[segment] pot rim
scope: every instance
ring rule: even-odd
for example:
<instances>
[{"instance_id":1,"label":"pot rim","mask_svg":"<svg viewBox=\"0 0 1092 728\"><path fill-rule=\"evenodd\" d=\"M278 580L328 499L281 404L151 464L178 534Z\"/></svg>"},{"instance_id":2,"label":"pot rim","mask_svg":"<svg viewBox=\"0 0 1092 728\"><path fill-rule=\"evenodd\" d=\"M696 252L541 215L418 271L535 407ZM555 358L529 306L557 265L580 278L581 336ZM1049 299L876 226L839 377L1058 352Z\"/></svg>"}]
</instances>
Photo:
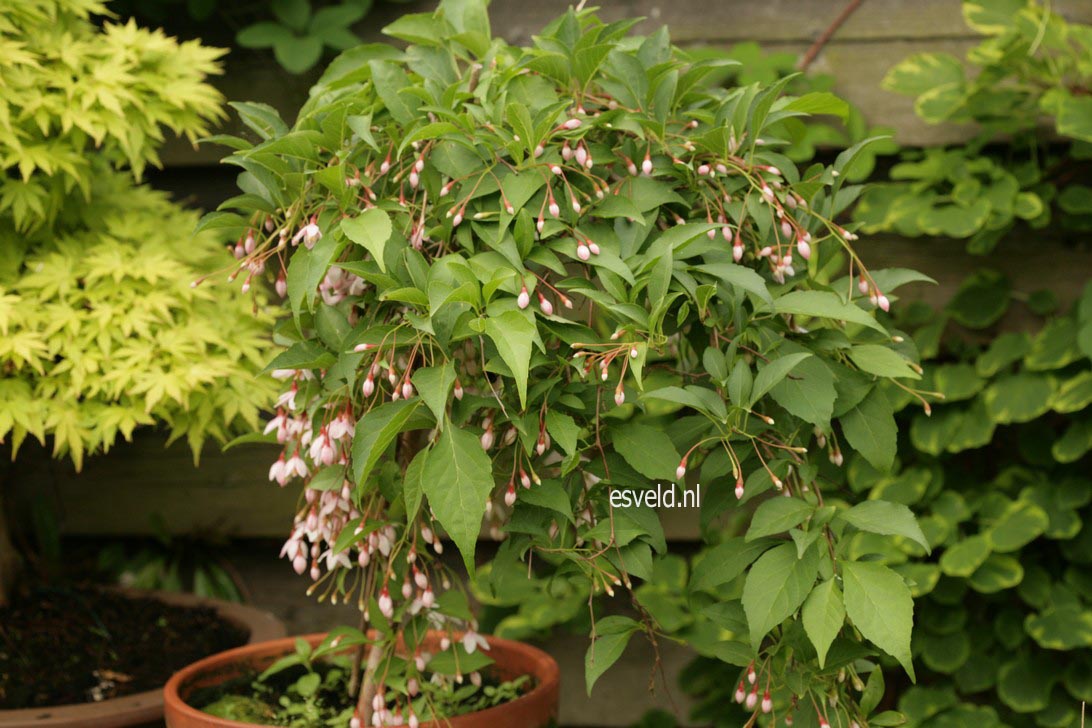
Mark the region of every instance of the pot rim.
<instances>
[{"instance_id":1,"label":"pot rim","mask_svg":"<svg viewBox=\"0 0 1092 728\"><path fill-rule=\"evenodd\" d=\"M99 728L142 724L160 719L163 714L163 688L155 688L145 691L98 702L75 703L34 708L0 710L0 728L63 728L71 726L92 726ZM174 606L212 606L223 619L249 630L248 645L282 637L286 632L284 624L270 613L253 606L183 593L143 590L120 587L111 589L136 598L154 598Z\"/></svg>"},{"instance_id":2,"label":"pot rim","mask_svg":"<svg viewBox=\"0 0 1092 728\"><path fill-rule=\"evenodd\" d=\"M220 668L227 662L234 662L258 652L286 652L294 648L295 640L302 638L316 646L329 634L321 632L286 637L259 643L251 643L215 654L193 663L175 673L166 684L163 690L165 704L180 717L204 721L217 728L255 728L256 724L242 722L210 715L191 706L182 697L179 689L184 682L197 676L206 670ZM527 701L542 699L551 691L556 691L560 683L560 669L555 659L543 650L525 642L488 635L483 635L492 647L510 651L530 653L542 668L531 674L538 682L531 690L515 699L468 715L489 716L495 711L502 711L508 706ZM421 723L422 728L444 725L435 721Z\"/></svg>"}]
</instances>

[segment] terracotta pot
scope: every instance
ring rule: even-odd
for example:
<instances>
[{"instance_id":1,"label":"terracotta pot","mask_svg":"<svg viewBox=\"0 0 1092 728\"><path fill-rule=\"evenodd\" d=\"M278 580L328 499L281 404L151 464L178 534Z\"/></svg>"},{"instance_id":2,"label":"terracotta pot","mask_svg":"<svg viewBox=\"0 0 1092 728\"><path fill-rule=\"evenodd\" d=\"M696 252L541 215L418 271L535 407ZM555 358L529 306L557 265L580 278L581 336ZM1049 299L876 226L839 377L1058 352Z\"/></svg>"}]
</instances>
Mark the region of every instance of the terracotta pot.
<instances>
[{"instance_id":1,"label":"terracotta pot","mask_svg":"<svg viewBox=\"0 0 1092 728\"><path fill-rule=\"evenodd\" d=\"M559 701L560 671L556 661L543 651L523 643L489 636L487 640L491 647L489 655L496 662L493 666L501 680L511 680L526 674L532 676L536 684L530 691L513 701L478 712L452 718L448 721L423 723L421 728L545 728L556 723ZM191 693L267 667L277 659L294 650L295 637L241 647L208 657L185 668L174 675L164 689L165 717L168 728L254 728L252 724L215 717L190 706L184 701ZM319 644L326 635L314 634L303 637L314 646ZM444 634L431 631L424 644L437 643Z\"/></svg>"},{"instance_id":2,"label":"terracotta pot","mask_svg":"<svg viewBox=\"0 0 1092 728\"><path fill-rule=\"evenodd\" d=\"M127 728L150 725L162 725L163 707L163 689L156 689L100 702L15 710L0 710L0 728ZM185 594L122 590L137 596L150 596L172 605L185 606L211 606L224 618L249 631L248 644L279 638L286 634L283 623L268 613L249 606Z\"/></svg>"}]
</instances>

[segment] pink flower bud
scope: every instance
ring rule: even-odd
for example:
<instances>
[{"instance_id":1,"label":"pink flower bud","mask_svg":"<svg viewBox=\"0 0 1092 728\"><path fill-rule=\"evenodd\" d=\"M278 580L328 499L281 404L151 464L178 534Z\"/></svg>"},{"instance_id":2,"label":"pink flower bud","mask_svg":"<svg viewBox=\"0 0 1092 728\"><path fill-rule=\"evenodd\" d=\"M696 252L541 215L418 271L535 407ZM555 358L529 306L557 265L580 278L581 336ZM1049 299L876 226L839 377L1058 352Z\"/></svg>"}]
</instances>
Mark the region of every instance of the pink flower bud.
<instances>
[{"instance_id":1,"label":"pink flower bud","mask_svg":"<svg viewBox=\"0 0 1092 728\"><path fill-rule=\"evenodd\" d=\"M370 373L368 374L362 386L362 393L365 397L369 397L375 392L375 384L374 379Z\"/></svg>"},{"instance_id":2,"label":"pink flower bud","mask_svg":"<svg viewBox=\"0 0 1092 728\"><path fill-rule=\"evenodd\" d=\"M464 394L464 390L460 382L457 378L454 384L453 394L457 400L462 400Z\"/></svg>"},{"instance_id":3,"label":"pink flower bud","mask_svg":"<svg viewBox=\"0 0 1092 728\"><path fill-rule=\"evenodd\" d=\"M746 697L746 692L744 686L744 682L741 680L738 685L736 690L734 694L734 698L736 702L742 704Z\"/></svg>"},{"instance_id":4,"label":"pink flower bud","mask_svg":"<svg viewBox=\"0 0 1092 728\"><path fill-rule=\"evenodd\" d=\"M767 714L771 712L773 706L771 696L769 690L766 690L764 693L761 704L761 709L764 714Z\"/></svg>"},{"instance_id":5,"label":"pink flower bud","mask_svg":"<svg viewBox=\"0 0 1092 728\"><path fill-rule=\"evenodd\" d=\"M557 202L553 200L551 200L548 206L548 210L551 216L556 218L559 217L560 212L560 208Z\"/></svg>"},{"instance_id":6,"label":"pink flower bud","mask_svg":"<svg viewBox=\"0 0 1092 728\"><path fill-rule=\"evenodd\" d=\"M742 476L738 476L737 479L734 492L737 500L742 499L744 492L744 484Z\"/></svg>"},{"instance_id":7,"label":"pink flower bud","mask_svg":"<svg viewBox=\"0 0 1092 728\"><path fill-rule=\"evenodd\" d=\"M742 243L733 245L732 251L733 255L733 260L736 262L740 262L742 259L744 253L744 249Z\"/></svg>"},{"instance_id":8,"label":"pink flower bud","mask_svg":"<svg viewBox=\"0 0 1092 728\"><path fill-rule=\"evenodd\" d=\"M520 293L517 298L517 304L520 309L526 309L530 302L530 298L529 293L525 285L522 288Z\"/></svg>"},{"instance_id":9,"label":"pink flower bud","mask_svg":"<svg viewBox=\"0 0 1092 728\"><path fill-rule=\"evenodd\" d=\"M582 242L577 245L577 255L579 259L583 261L589 261L591 254L590 248Z\"/></svg>"},{"instance_id":10,"label":"pink flower bud","mask_svg":"<svg viewBox=\"0 0 1092 728\"><path fill-rule=\"evenodd\" d=\"M811 254L811 246L804 236L797 239L797 251L804 260L810 260Z\"/></svg>"},{"instance_id":11,"label":"pink flower bud","mask_svg":"<svg viewBox=\"0 0 1092 728\"><path fill-rule=\"evenodd\" d=\"M294 570L297 575L302 575L307 568L307 559L304 553L301 552L296 555L292 561L292 565Z\"/></svg>"},{"instance_id":12,"label":"pink flower bud","mask_svg":"<svg viewBox=\"0 0 1092 728\"><path fill-rule=\"evenodd\" d=\"M378 605L381 613L389 620L393 615L393 603L388 589L385 585L381 591L378 600Z\"/></svg>"},{"instance_id":13,"label":"pink flower bud","mask_svg":"<svg viewBox=\"0 0 1092 728\"><path fill-rule=\"evenodd\" d=\"M559 165L554 165L550 167L551 173L558 176L562 174L562 169Z\"/></svg>"},{"instance_id":14,"label":"pink flower bud","mask_svg":"<svg viewBox=\"0 0 1092 728\"><path fill-rule=\"evenodd\" d=\"M758 702L758 690L756 685L755 688L746 696L745 703L745 707L749 710L753 710L756 706Z\"/></svg>"},{"instance_id":15,"label":"pink flower bud","mask_svg":"<svg viewBox=\"0 0 1092 728\"><path fill-rule=\"evenodd\" d=\"M615 392L614 396L614 400L617 406L621 406L625 401L625 394L623 389L620 386Z\"/></svg>"},{"instance_id":16,"label":"pink flower bud","mask_svg":"<svg viewBox=\"0 0 1092 728\"><path fill-rule=\"evenodd\" d=\"M494 435L493 431L490 427L481 436L480 440L482 448L487 451L490 450L494 443Z\"/></svg>"},{"instance_id":17,"label":"pink flower bud","mask_svg":"<svg viewBox=\"0 0 1092 728\"><path fill-rule=\"evenodd\" d=\"M696 171L699 176L706 176L710 173L710 168L708 164L703 164L698 167Z\"/></svg>"},{"instance_id":18,"label":"pink flower bud","mask_svg":"<svg viewBox=\"0 0 1092 728\"><path fill-rule=\"evenodd\" d=\"M563 127L568 130L574 130L580 127L582 123L580 119L572 118L563 123Z\"/></svg>"},{"instance_id":19,"label":"pink flower bud","mask_svg":"<svg viewBox=\"0 0 1092 728\"><path fill-rule=\"evenodd\" d=\"M539 304L541 310L545 315L549 316L553 314L553 307L552 303L541 294L538 294Z\"/></svg>"},{"instance_id":20,"label":"pink flower bud","mask_svg":"<svg viewBox=\"0 0 1092 728\"><path fill-rule=\"evenodd\" d=\"M651 175L653 168L653 164L648 153L647 152L641 166L641 170L644 175Z\"/></svg>"},{"instance_id":21,"label":"pink flower bud","mask_svg":"<svg viewBox=\"0 0 1092 728\"><path fill-rule=\"evenodd\" d=\"M594 255L599 255L601 251L597 243L593 241L589 240L587 243L590 252Z\"/></svg>"},{"instance_id":22,"label":"pink flower bud","mask_svg":"<svg viewBox=\"0 0 1092 728\"><path fill-rule=\"evenodd\" d=\"M881 294L877 298L877 304L879 308L885 312L888 312L890 308L890 303L888 298L885 295Z\"/></svg>"},{"instance_id":23,"label":"pink flower bud","mask_svg":"<svg viewBox=\"0 0 1092 728\"><path fill-rule=\"evenodd\" d=\"M457 228L464 218L461 211L454 214L452 221L452 226Z\"/></svg>"},{"instance_id":24,"label":"pink flower bud","mask_svg":"<svg viewBox=\"0 0 1092 728\"><path fill-rule=\"evenodd\" d=\"M687 470L686 466L687 462L687 458L685 456L680 462L676 470L675 474L678 481L682 481L685 477Z\"/></svg>"},{"instance_id":25,"label":"pink flower bud","mask_svg":"<svg viewBox=\"0 0 1092 728\"><path fill-rule=\"evenodd\" d=\"M405 400L411 398L414 394L414 389L410 381L407 380L403 382L401 390L402 396Z\"/></svg>"},{"instance_id":26,"label":"pink flower bud","mask_svg":"<svg viewBox=\"0 0 1092 728\"><path fill-rule=\"evenodd\" d=\"M869 284L862 274L858 279L858 289L862 295L868 295L870 290Z\"/></svg>"},{"instance_id":27,"label":"pink flower bud","mask_svg":"<svg viewBox=\"0 0 1092 728\"><path fill-rule=\"evenodd\" d=\"M631 161L627 165L627 170L631 176L636 176L640 173L635 163Z\"/></svg>"}]
</instances>

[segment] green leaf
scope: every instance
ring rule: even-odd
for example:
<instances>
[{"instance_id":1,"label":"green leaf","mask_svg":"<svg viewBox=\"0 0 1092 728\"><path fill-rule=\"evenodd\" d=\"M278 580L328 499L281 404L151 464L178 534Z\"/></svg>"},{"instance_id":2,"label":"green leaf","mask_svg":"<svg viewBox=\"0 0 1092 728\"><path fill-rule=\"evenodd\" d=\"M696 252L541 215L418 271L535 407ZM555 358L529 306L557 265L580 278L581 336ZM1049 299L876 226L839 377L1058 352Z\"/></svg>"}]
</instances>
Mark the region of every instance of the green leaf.
<instances>
[{"instance_id":1,"label":"green leaf","mask_svg":"<svg viewBox=\"0 0 1092 728\"><path fill-rule=\"evenodd\" d=\"M814 506L798 498L788 498L775 496L765 501L756 509L746 536L746 541L753 541L762 537L783 533L805 521L815 510Z\"/></svg>"},{"instance_id":2,"label":"green leaf","mask_svg":"<svg viewBox=\"0 0 1092 728\"><path fill-rule=\"evenodd\" d=\"M267 21L252 24L241 29L236 36L236 43L245 48L267 48L272 47L281 40L292 35L291 30L279 23Z\"/></svg>"},{"instance_id":3,"label":"green leaf","mask_svg":"<svg viewBox=\"0 0 1092 728\"><path fill-rule=\"evenodd\" d=\"M873 712L883 698L885 691L885 682L882 669L876 668L870 674L861 697L859 705L864 715L868 715Z\"/></svg>"},{"instance_id":4,"label":"green leaf","mask_svg":"<svg viewBox=\"0 0 1092 728\"><path fill-rule=\"evenodd\" d=\"M413 384L421 398L433 413L438 423L442 423L445 417L450 394L456 378L454 367L448 360L441 365L416 369L411 377Z\"/></svg>"},{"instance_id":5,"label":"green leaf","mask_svg":"<svg viewBox=\"0 0 1092 728\"><path fill-rule=\"evenodd\" d=\"M750 268L743 266L727 263L712 263L697 266L697 270L711 275L730 287L736 287L753 294L773 307L774 302L763 278Z\"/></svg>"},{"instance_id":6,"label":"green leaf","mask_svg":"<svg viewBox=\"0 0 1092 728\"><path fill-rule=\"evenodd\" d=\"M989 544L983 536L976 534L954 544L946 549L940 559L940 566L942 571L949 576L966 578L971 576L986 560L991 553Z\"/></svg>"},{"instance_id":7,"label":"green leaf","mask_svg":"<svg viewBox=\"0 0 1092 728\"><path fill-rule=\"evenodd\" d=\"M874 562L854 562L842 561L841 566L843 579L846 613L863 636L900 662L912 680L916 681L910 646L913 617L913 602L911 594L902 577L881 564Z\"/></svg>"},{"instance_id":8,"label":"green leaf","mask_svg":"<svg viewBox=\"0 0 1092 728\"><path fill-rule=\"evenodd\" d=\"M1011 556L999 554L991 554L986 560L970 577L969 583L972 588L981 593L990 594L1016 587L1023 579L1024 571L1019 561Z\"/></svg>"},{"instance_id":9,"label":"green leaf","mask_svg":"<svg viewBox=\"0 0 1092 728\"><path fill-rule=\"evenodd\" d=\"M844 434L849 445L860 453L877 469L885 471L890 469L893 463L896 450L897 429L891 405L882 391L875 389L857 405L840 418Z\"/></svg>"},{"instance_id":10,"label":"green leaf","mask_svg":"<svg viewBox=\"0 0 1092 728\"><path fill-rule=\"evenodd\" d=\"M1019 500L1010 504L1001 514L984 535L992 551L1002 553L1017 551L1040 536L1049 525L1049 518L1046 512L1036 504L1025 500Z\"/></svg>"},{"instance_id":11,"label":"green leaf","mask_svg":"<svg viewBox=\"0 0 1092 728\"><path fill-rule=\"evenodd\" d=\"M834 293L825 291L814 291L796 290L776 299L775 306L778 313L816 317L859 324L873 329L886 335L886 330L877 322L873 316L853 303L845 301Z\"/></svg>"},{"instance_id":12,"label":"green leaf","mask_svg":"<svg viewBox=\"0 0 1092 728\"><path fill-rule=\"evenodd\" d=\"M815 580L819 563L818 549L812 548L807 550L803 558L798 560L795 545L786 543L766 551L752 566L747 576L742 595L742 602L749 626L752 648L758 649L764 636L799 609L808 595Z\"/></svg>"},{"instance_id":13,"label":"green leaf","mask_svg":"<svg viewBox=\"0 0 1092 728\"><path fill-rule=\"evenodd\" d=\"M997 423L1006 424L1028 422L1048 412L1054 394L1055 382L1050 376L1025 373L1019 373L996 381L983 393L983 399L990 417Z\"/></svg>"},{"instance_id":14,"label":"green leaf","mask_svg":"<svg viewBox=\"0 0 1092 728\"><path fill-rule=\"evenodd\" d=\"M920 379L920 374L912 368L909 361L892 349L885 346L872 344L854 345L849 352L849 357L861 370L877 376L893 378L904 377Z\"/></svg>"},{"instance_id":15,"label":"green leaf","mask_svg":"<svg viewBox=\"0 0 1092 728\"><path fill-rule=\"evenodd\" d=\"M963 67L958 57L945 53L920 53L909 57L899 62L887 73L882 83L884 89L903 94L917 96L943 85L961 83L964 77Z\"/></svg>"},{"instance_id":16,"label":"green leaf","mask_svg":"<svg viewBox=\"0 0 1092 728\"><path fill-rule=\"evenodd\" d=\"M408 524L413 524L419 510L423 494L423 483L422 478L430 449L425 448L418 452L405 470L403 481L403 498L406 508L406 520Z\"/></svg>"},{"instance_id":17,"label":"green leaf","mask_svg":"<svg viewBox=\"0 0 1092 728\"><path fill-rule=\"evenodd\" d=\"M614 615L602 618L595 623L594 638L587 651L585 659L585 678L587 692L589 696L595 683L604 672L620 658L632 635L640 629L640 624L627 617Z\"/></svg>"},{"instance_id":18,"label":"green leaf","mask_svg":"<svg viewBox=\"0 0 1092 728\"><path fill-rule=\"evenodd\" d=\"M275 57L279 64L291 73L303 73L317 64L322 57L323 43L320 38L312 36L304 36L288 35L276 40L273 47Z\"/></svg>"},{"instance_id":19,"label":"green leaf","mask_svg":"<svg viewBox=\"0 0 1092 728\"><path fill-rule=\"evenodd\" d=\"M579 428L572 417L554 409L549 409L546 414L546 428L552 439L566 454L571 455L576 454L579 432Z\"/></svg>"},{"instance_id":20,"label":"green leaf","mask_svg":"<svg viewBox=\"0 0 1092 728\"><path fill-rule=\"evenodd\" d=\"M317 289L330 266L344 247L333 235L327 235L317 241L313 249L309 250L302 246L295 251L289 263L286 278L288 300L296 317L305 309L310 311L317 293Z\"/></svg>"},{"instance_id":21,"label":"green leaf","mask_svg":"<svg viewBox=\"0 0 1092 728\"><path fill-rule=\"evenodd\" d=\"M316 369L324 369L333 365L337 360L336 356L316 341L302 341L294 344L286 350L277 355L266 367L265 372L281 369L299 369L303 370Z\"/></svg>"},{"instance_id":22,"label":"green leaf","mask_svg":"<svg viewBox=\"0 0 1092 728\"><path fill-rule=\"evenodd\" d=\"M804 360L794 368L792 377L785 378L770 390L770 395L775 402L792 414L814 425L825 428L829 426L837 394L834 383L834 376L829 367L816 356Z\"/></svg>"},{"instance_id":23,"label":"green leaf","mask_svg":"<svg viewBox=\"0 0 1092 728\"><path fill-rule=\"evenodd\" d=\"M295 30L302 31L306 26L311 14L311 8L309 0L272 0L271 7L274 16L283 24Z\"/></svg>"},{"instance_id":24,"label":"green leaf","mask_svg":"<svg viewBox=\"0 0 1092 728\"><path fill-rule=\"evenodd\" d=\"M776 542L771 539L763 539L748 541L742 537L733 537L705 551L700 561L694 566L690 581L690 590L711 590L731 581L743 573L745 569Z\"/></svg>"},{"instance_id":25,"label":"green leaf","mask_svg":"<svg viewBox=\"0 0 1092 728\"><path fill-rule=\"evenodd\" d=\"M341 230L349 240L363 247L369 252L381 271L386 272L385 249L392 232L392 223L386 212L377 208L372 208L353 218L343 219L340 224Z\"/></svg>"},{"instance_id":26,"label":"green leaf","mask_svg":"<svg viewBox=\"0 0 1092 728\"><path fill-rule=\"evenodd\" d=\"M352 464L354 480L358 486L363 484L389 446L402 431L420 404L419 399L388 402L372 409L359 419L356 425L352 448Z\"/></svg>"},{"instance_id":27,"label":"green leaf","mask_svg":"<svg viewBox=\"0 0 1092 728\"><path fill-rule=\"evenodd\" d=\"M1030 339L1026 333L1020 332L1009 332L1002 334L993 340L987 350L977 359L975 366L977 373L984 377L992 377L1003 369L1022 359L1028 352L1031 346Z\"/></svg>"},{"instance_id":28,"label":"green leaf","mask_svg":"<svg viewBox=\"0 0 1092 728\"><path fill-rule=\"evenodd\" d=\"M629 422L610 429L615 450L639 473L653 480L673 482L676 468L682 459L665 431L635 422Z\"/></svg>"},{"instance_id":29,"label":"green leaf","mask_svg":"<svg viewBox=\"0 0 1092 728\"><path fill-rule=\"evenodd\" d=\"M817 651L820 668L824 667L826 656L831 644L843 626L845 615L845 608L841 591L835 581L831 579L820 584L814 588L803 605L801 616L805 631Z\"/></svg>"},{"instance_id":30,"label":"green leaf","mask_svg":"<svg viewBox=\"0 0 1092 728\"><path fill-rule=\"evenodd\" d=\"M752 407L757 402L776 385L786 378L798 364L809 358L812 354L805 352L789 354L772 360L760 370L754 380L750 397Z\"/></svg>"},{"instance_id":31,"label":"green leaf","mask_svg":"<svg viewBox=\"0 0 1092 728\"><path fill-rule=\"evenodd\" d=\"M1051 650L1070 650L1092 647L1092 610L1083 608L1075 603L1051 608L1039 614L1029 614L1025 621L1025 629L1040 647Z\"/></svg>"},{"instance_id":32,"label":"green leaf","mask_svg":"<svg viewBox=\"0 0 1092 728\"><path fill-rule=\"evenodd\" d=\"M860 503L849 509L838 514L840 519L863 531L885 535L902 536L919 544L927 553L931 551L930 546L911 510L903 504L877 500L869 500Z\"/></svg>"},{"instance_id":33,"label":"green leaf","mask_svg":"<svg viewBox=\"0 0 1092 728\"><path fill-rule=\"evenodd\" d=\"M421 475L425 493L434 514L461 552L467 569L473 574L475 545L480 530L487 500L494 485L491 461L482 448L479 439L472 432L454 427L449 420L445 420L443 431L428 456Z\"/></svg>"},{"instance_id":34,"label":"green leaf","mask_svg":"<svg viewBox=\"0 0 1092 728\"><path fill-rule=\"evenodd\" d=\"M784 110L799 112L811 115L834 115L846 120L849 114L849 106L846 101L831 92L811 92L794 99L784 106Z\"/></svg>"},{"instance_id":35,"label":"green leaf","mask_svg":"<svg viewBox=\"0 0 1092 728\"><path fill-rule=\"evenodd\" d=\"M537 327L524 314L516 311L507 311L497 316L491 316L485 320L485 333L493 340L501 357L510 370L515 381L522 406L526 407L528 376L533 343L537 335Z\"/></svg>"},{"instance_id":36,"label":"green leaf","mask_svg":"<svg viewBox=\"0 0 1092 728\"><path fill-rule=\"evenodd\" d=\"M1061 135L1092 142L1092 97L1084 96L1067 96L1060 102L1057 120L1057 131Z\"/></svg>"}]
</instances>

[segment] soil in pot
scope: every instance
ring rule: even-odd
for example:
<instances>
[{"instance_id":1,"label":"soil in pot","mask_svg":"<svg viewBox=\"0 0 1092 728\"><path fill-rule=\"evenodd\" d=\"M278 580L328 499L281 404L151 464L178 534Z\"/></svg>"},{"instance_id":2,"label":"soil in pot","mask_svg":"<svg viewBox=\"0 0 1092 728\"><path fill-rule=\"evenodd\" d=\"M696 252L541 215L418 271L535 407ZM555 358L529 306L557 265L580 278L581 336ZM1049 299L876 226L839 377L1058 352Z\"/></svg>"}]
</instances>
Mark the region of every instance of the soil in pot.
<instances>
[{"instance_id":1,"label":"soil in pot","mask_svg":"<svg viewBox=\"0 0 1092 728\"><path fill-rule=\"evenodd\" d=\"M92 587L36 589L0 610L0 710L42 707L104 700L156 689L164 684L177 669L208 655L246 643L248 636L246 630L219 617L213 608L172 606L152 598L134 597Z\"/></svg>"},{"instance_id":2,"label":"soil in pot","mask_svg":"<svg viewBox=\"0 0 1092 728\"><path fill-rule=\"evenodd\" d=\"M196 690L188 696L187 703L213 716L241 722L270 726L320 725L346 724L352 716L355 705L348 695L347 682L350 671L348 658L335 657L315 664L311 671L297 664L260 679L257 671L242 675L220 684ZM427 717L431 708L442 718L450 718L487 709L513 700L528 692L535 685L531 676L522 676L512 681L503 681L494 669L486 666L472 681L468 679L451 690L428 690L427 707L424 696L417 701L417 713Z\"/></svg>"}]
</instances>

